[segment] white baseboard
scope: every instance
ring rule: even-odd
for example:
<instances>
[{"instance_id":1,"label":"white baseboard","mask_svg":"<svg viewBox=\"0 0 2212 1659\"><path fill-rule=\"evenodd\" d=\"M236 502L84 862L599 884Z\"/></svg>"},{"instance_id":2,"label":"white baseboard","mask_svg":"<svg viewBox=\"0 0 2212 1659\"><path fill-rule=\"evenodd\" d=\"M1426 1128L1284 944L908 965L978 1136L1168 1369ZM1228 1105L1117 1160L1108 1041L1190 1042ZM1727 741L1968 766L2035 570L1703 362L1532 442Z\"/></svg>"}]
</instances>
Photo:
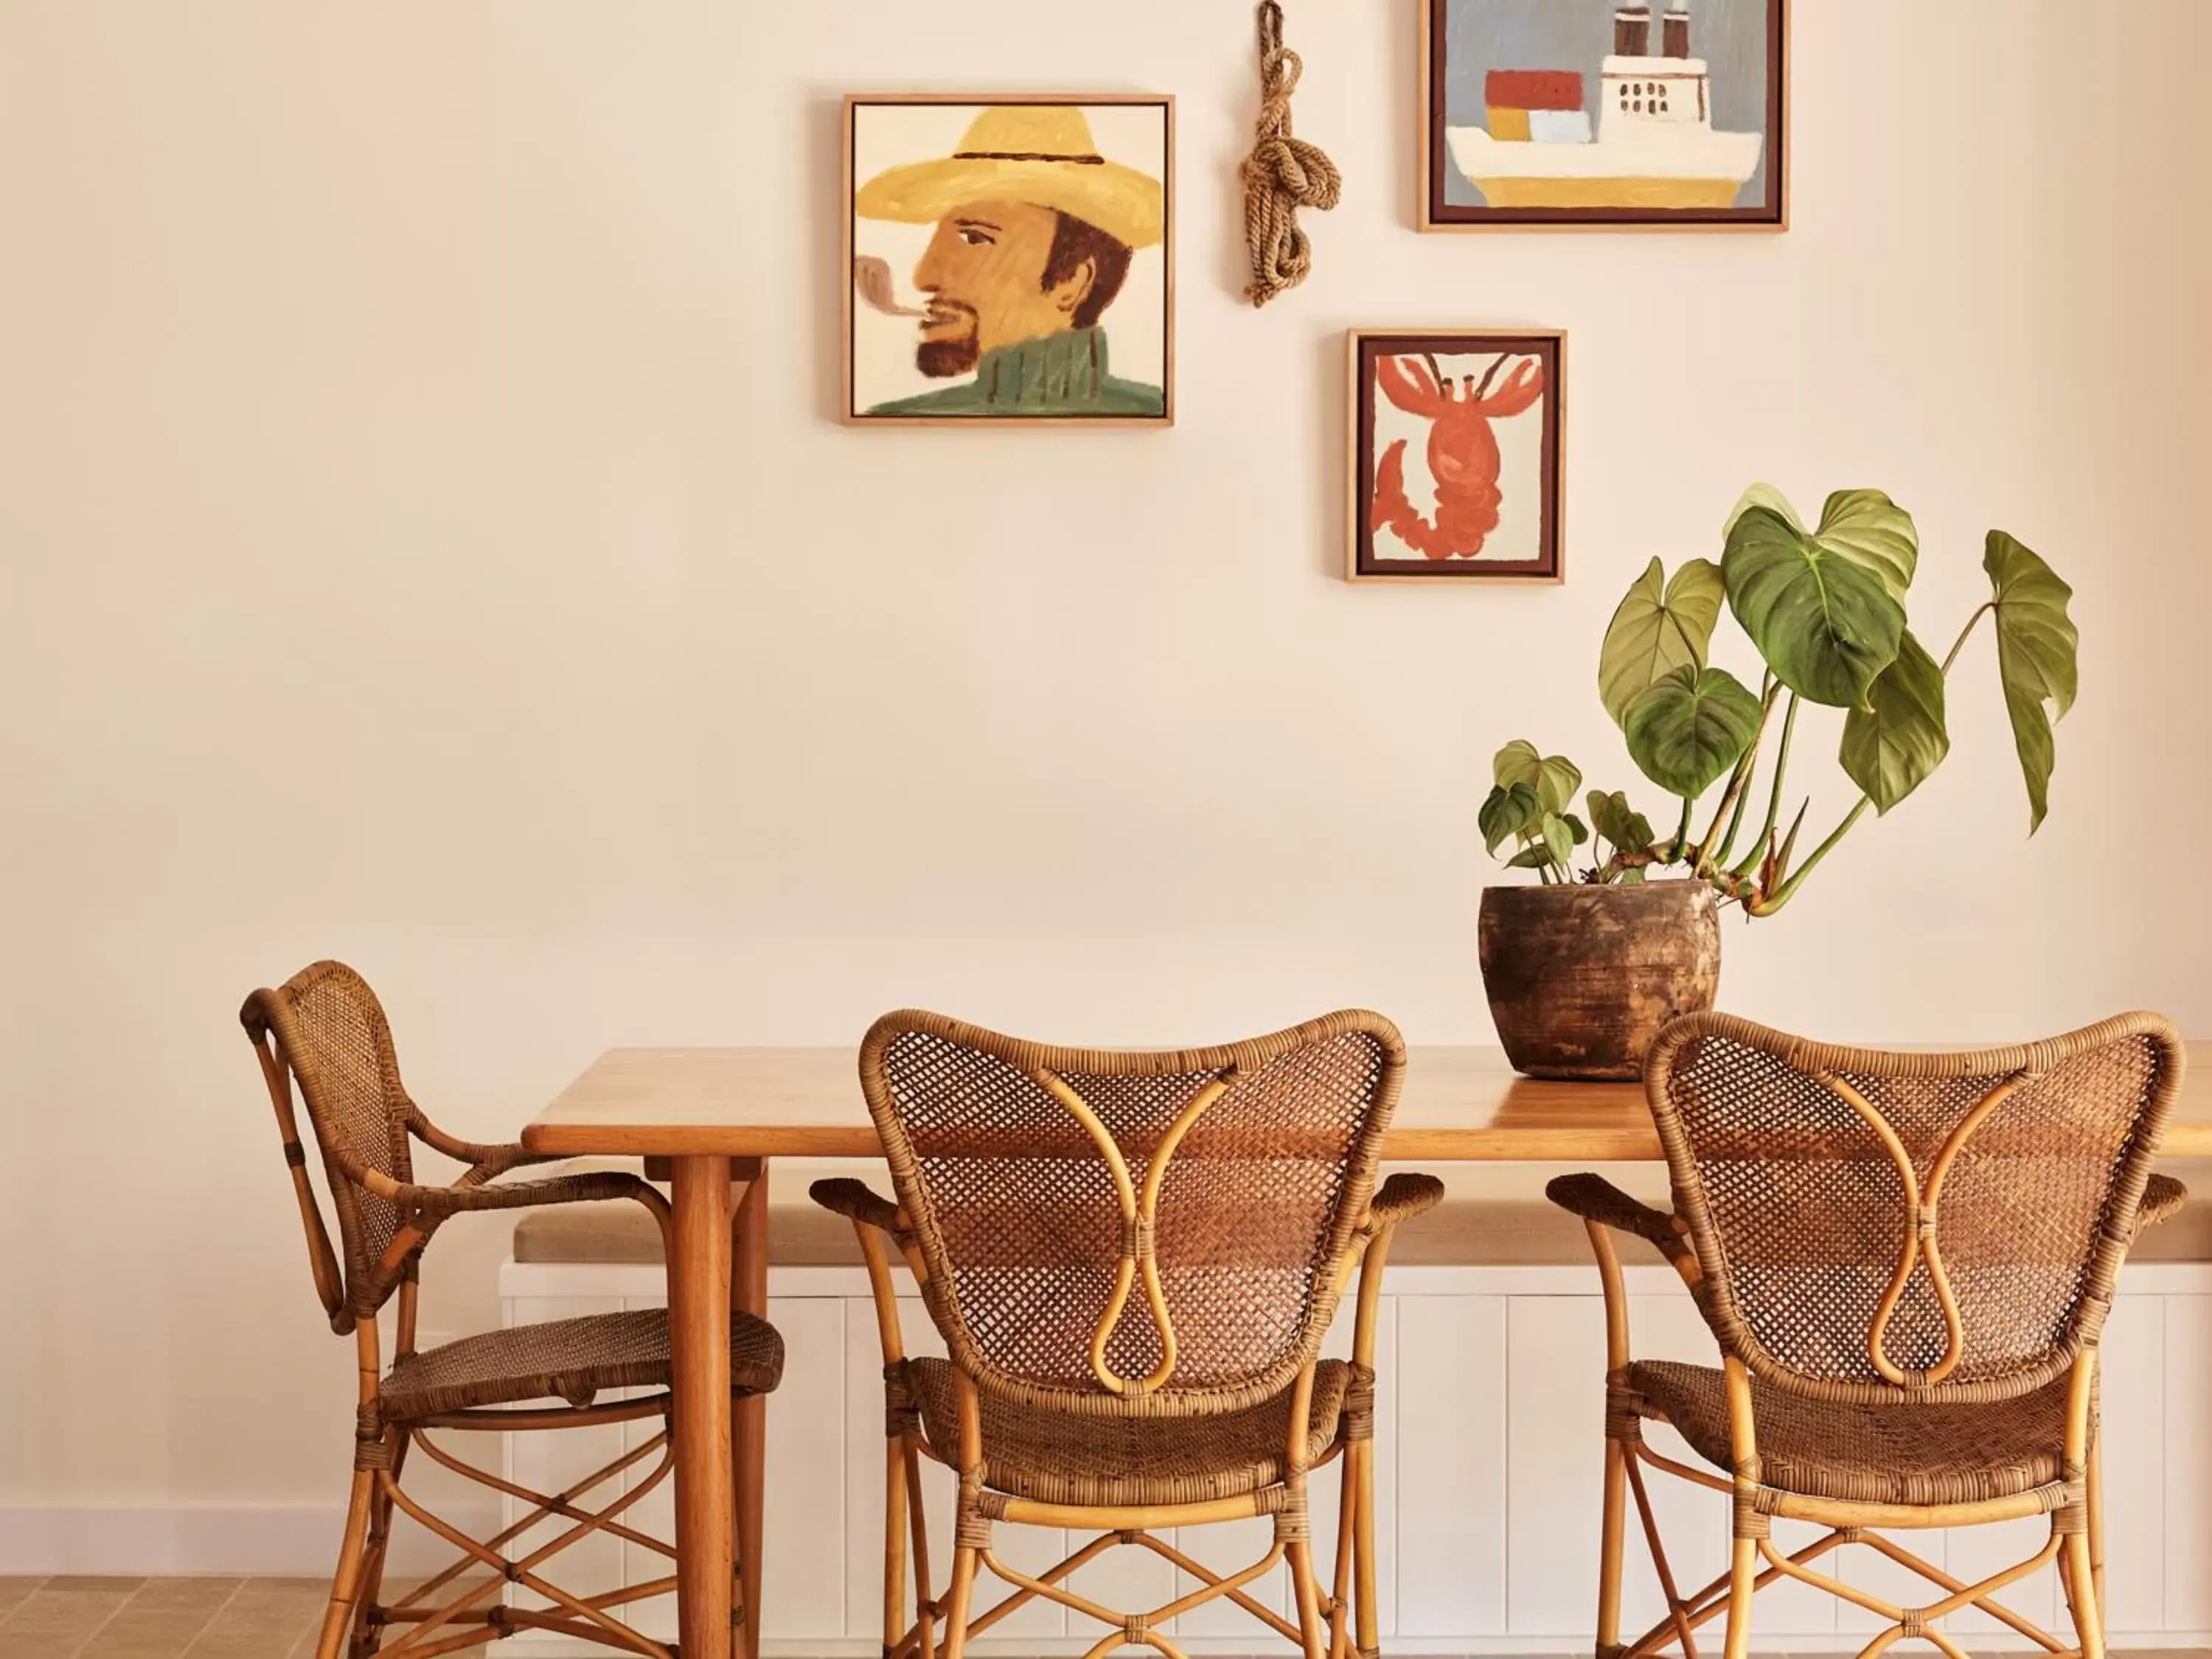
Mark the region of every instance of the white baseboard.
<instances>
[{"instance_id":1,"label":"white baseboard","mask_svg":"<svg viewBox=\"0 0 2212 1659\"><path fill-rule=\"evenodd\" d=\"M35 1576L88 1574L141 1576L222 1575L323 1577L335 1566L344 1514L343 1504L300 1503L263 1505L207 1504L159 1507L94 1508L0 1508L0 1576ZM438 1570L453 1557L450 1547L401 1516L396 1518L391 1561L393 1572L413 1574ZM473 1536L489 1535L501 1525L497 1504L450 1510L447 1517Z\"/></svg>"}]
</instances>

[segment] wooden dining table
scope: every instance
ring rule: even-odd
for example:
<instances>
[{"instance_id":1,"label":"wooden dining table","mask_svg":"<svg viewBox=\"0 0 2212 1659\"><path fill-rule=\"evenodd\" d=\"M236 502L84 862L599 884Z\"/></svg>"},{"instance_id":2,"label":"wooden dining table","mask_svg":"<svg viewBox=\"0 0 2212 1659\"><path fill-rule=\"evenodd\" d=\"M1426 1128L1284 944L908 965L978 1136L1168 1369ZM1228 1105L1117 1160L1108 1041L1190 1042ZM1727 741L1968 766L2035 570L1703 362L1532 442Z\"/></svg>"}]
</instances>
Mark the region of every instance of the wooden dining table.
<instances>
[{"instance_id":1,"label":"wooden dining table","mask_svg":"<svg viewBox=\"0 0 2212 1659\"><path fill-rule=\"evenodd\" d=\"M673 1218L667 1265L672 1369L679 1634L684 1659L757 1659L762 1594L766 1401L729 1399L728 1310L765 1315L769 1169L777 1158L877 1159L880 1148L860 1091L854 1049L844 1048L621 1048L604 1053L524 1129L523 1144L537 1153L644 1158L648 1176L671 1182ZM1382 1146L1386 1161L1430 1163L1603 1163L1659 1161L1662 1147L1638 1085L1540 1080L1516 1075L1496 1048L1413 1047L1403 1094ZM2191 1044L2192 1065L2162 1147L2167 1158L2212 1158L2212 1044ZM746 1607L742 1625L733 1625L733 1579L741 1570Z\"/></svg>"}]
</instances>

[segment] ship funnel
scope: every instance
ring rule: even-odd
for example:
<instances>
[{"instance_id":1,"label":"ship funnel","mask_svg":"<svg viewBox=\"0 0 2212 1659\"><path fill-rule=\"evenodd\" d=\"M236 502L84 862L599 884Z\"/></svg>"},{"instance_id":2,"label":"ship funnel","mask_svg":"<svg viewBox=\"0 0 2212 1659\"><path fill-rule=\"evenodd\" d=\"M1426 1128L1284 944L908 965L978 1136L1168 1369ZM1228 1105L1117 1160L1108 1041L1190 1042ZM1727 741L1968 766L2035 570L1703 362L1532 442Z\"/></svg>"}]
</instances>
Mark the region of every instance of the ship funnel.
<instances>
[{"instance_id":1,"label":"ship funnel","mask_svg":"<svg viewBox=\"0 0 2212 1659\"><path fill-rule=\"evenodd\" d=\"M1650 54L1650 12L1648 5L1636 4L1620 7L1614 14L1614 55L1626 57L1643 57Z\"/></svg>"},{"instance_id":2,"label":"ship funnel","mask_svg":"<svg viewBox=\"0 0 2212 1659\"><path fill-rule=\"evenodd\" d=\"M1670 58L1686 59L1692 56L1690 13L1678 5L1663 15L1663 55Z\"/></svg>"}]
</instances>

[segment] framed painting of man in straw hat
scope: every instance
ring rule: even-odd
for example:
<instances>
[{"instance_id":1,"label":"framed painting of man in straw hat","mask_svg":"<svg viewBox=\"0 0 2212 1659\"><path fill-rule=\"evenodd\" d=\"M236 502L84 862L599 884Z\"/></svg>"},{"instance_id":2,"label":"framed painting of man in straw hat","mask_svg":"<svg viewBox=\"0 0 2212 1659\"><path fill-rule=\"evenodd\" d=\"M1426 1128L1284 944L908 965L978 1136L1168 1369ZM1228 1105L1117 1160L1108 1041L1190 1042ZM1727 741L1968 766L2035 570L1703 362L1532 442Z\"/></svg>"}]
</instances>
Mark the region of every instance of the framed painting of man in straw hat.
<instances>
[{"instance_id":1,"label":"framed painting of man in straw hat","mask_svg":"<svg viewBox=\"0 0 2212 1659\"><path fill-rule=\"evenodd\" d=\"M847 274L842 410L849 422L1168 426L1172 423L1172 100L1162 95L882 95L848 96L845 107Z\"/></svg>"}]
</instances>

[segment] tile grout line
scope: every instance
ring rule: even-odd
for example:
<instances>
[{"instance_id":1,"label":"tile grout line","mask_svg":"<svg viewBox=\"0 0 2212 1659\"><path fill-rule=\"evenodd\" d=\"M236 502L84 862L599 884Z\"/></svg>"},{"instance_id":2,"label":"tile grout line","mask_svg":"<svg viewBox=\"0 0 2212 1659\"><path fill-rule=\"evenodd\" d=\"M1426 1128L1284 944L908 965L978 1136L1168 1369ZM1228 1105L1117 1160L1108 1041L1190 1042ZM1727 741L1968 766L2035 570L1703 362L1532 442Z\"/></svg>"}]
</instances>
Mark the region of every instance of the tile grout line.
<instances>
[{"instance_id":1,"label":"tile grout line","mask_svg":"<svg viewBox=\"0 0 2212 1659\"><path fill-rule=\"evenodd\" d=\"M153 1580L148 1577L130 1592L112 1612L95 1626L70 1650L71 1659L83 1652L137 1597Z\"/></svg>"},{"instance_id":2,"label":"tile grout line","mask_svg":"<svg viewBox=\"0 0 2212 1659\"><path fill-rule=\"evenodd\" d=\"M199 1646L205 1637L252 1580L249 1577L241 1577L231 1594L210 1613L206 1621L180 1652L180 1659Z\"/></svg>"},{"instance_id":3,"label":"tile grout line","mask_svg":"<svg viewBox=\"0 0 2212 1659\"><path fill-rule=\"evenodd\" d=\"M15 1606L0 1615L0 1628L3 1628L12 1620L15 1614L34 1597L44 1590L53 1581L50 1575L36 1578L31 1589Z\"/></svg>"}]
</instances>

